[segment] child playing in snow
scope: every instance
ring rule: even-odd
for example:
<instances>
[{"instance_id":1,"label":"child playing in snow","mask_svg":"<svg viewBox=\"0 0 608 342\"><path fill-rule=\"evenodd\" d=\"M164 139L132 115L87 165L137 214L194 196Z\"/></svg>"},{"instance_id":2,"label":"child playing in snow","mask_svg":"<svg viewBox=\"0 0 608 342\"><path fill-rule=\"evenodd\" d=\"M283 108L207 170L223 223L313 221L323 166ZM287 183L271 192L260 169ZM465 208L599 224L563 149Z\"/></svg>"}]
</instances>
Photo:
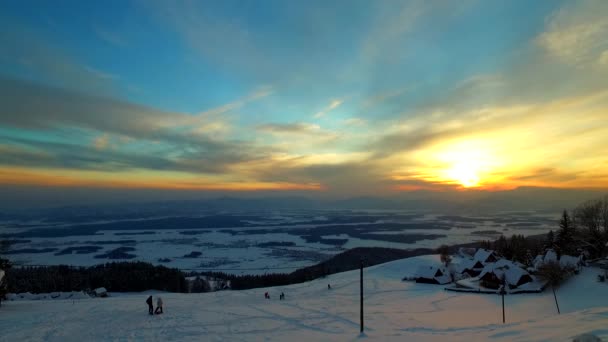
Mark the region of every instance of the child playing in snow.
<instances>
[{"instance_id":1,"label":"child playing in snow","mask_svg":"<svg viewBox=\"0 0 608 342\"><path fill-rule=\"evenodd\" d=\"M155 311L155 314L162 314L163 312L163 302L161 298L162 297L157 297L157 307Z\"/></svg>"}]
</instances>

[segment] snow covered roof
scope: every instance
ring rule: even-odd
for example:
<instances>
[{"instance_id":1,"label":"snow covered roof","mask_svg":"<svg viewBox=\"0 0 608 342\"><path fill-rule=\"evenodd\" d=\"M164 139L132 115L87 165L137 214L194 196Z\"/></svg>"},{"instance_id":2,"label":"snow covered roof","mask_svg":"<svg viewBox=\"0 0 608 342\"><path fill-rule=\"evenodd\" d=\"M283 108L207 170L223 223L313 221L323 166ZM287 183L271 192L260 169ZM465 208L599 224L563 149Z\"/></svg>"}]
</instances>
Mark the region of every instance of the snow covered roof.
<instances>
[{"instance_id":1,"label":"snow covered roof","mask_svg":"<svg viewBox=\"0 0 608 342\"><path fill-rule=\"evenodd\" d=\"M436 266L428 265L420 265L416 273L416 278L434 279L440 284L449 284L452 280L449 274L445 268Z\"/></svg>"},{"instance_id":2,"label":"snow covered roof","mask_svg":"<svg viewBox=\"0 0 608 342\"><path fill-rule=\"evenodd\" d=\"M480 261L480 262L484 263L488 261L491 257L496 257L494 251L484 249L480 248L481 249L478 249L474 256L474 260Z\"/></svg>"},{"instance_id":3,"label":"snow covered roof","mask_svg":"<svg viewBox=\"0 0 608 342\"><path fill-rule=\"evenodd\" d=\"M548 249L543 259L545 263L552 262L556 262L559 260L555 251L551 249Z\"/></svg>"},{"instance_id":4,"label":"snow covered roof","mask_svg":"<svg viewBox=\"0 0 608 342\"><path fill-rule=\"evenodd\" d=\"M459 273L461 273L467 270L475 270L475 269L479 270L483 269L484 265L480 261L476 260L469 259L465 259L460 262L461 263L454 264L454 270Z\"/></svg>"},{"instance_id":5,"label":"snow covered roof","mask_svg":"<svg viewBox=\"0 0 608 342\"><path fill-rule=\"evenodd\" d=\"M502 279L504 278L507 284L513 286L517 286L523 276L529 276L528 272L522 268L514 264L511 260L501 259L495 263L487 264L481 272L479 277L482 278L489 273L493 273L497 278Z\"/></svg>"},{"instance_id":6,"label":"snow covered roof","mask_svg":"<svg viewBox=\"0 0 608 342\"><path fill-rule=\"evenodd\" d=\"M441 276L445 274L444 270L443 270L439 267L427 265L425 266L419 266L415 276L419 277L431 279Z\"/></svg>"},{"instance_id":7,"label":"snow covered roof","mask_svg":"<svg viewBox=\"0 0 608 342\"><path fill-rule=\"evenodd\" d=\"M100 294L107 293L107 291L105 287L101 287L96 289L93 291L97 294Z\"/></svg>"}]
</instances>

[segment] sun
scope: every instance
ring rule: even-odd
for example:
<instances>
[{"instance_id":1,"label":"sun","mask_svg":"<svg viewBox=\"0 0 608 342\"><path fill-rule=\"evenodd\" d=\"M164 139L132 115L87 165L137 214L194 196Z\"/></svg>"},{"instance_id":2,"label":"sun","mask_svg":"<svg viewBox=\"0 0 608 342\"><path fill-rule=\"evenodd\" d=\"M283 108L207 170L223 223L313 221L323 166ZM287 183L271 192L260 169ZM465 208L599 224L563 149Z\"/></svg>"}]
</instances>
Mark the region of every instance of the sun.
<instances>
[{"instance_id":1,"label":"sun","mask_svg":"<svg viewBox=\"0 0 608 342\"><path fill-rule=\"evenodd\" d=\"M464 187L468 188L471 187L475 187L479 185L480 181L479 169L475 162L468 161L459 161L452 165L452 167L446 170L446 176L451 180L455 181L459 183Z\"/></svg>"}]
</instances>

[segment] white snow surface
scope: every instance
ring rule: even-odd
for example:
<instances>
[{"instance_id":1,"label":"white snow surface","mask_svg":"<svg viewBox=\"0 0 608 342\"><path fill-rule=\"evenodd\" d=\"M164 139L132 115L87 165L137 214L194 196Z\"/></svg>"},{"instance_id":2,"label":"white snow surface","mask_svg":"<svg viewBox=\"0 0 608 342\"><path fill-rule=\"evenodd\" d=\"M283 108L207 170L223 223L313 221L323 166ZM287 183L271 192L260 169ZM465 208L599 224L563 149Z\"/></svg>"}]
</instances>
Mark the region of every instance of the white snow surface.
<instances>
[{"instance_id":1,"label":"white snow surface","mask_svg":"<svg viewBox=\"0 0 608 342\"><path fill-rule=\"evenodd\" d=\"M507 324L502 324L500 296L443 291L443 286L400 281L404 275L416 273L418 266L439 263L438 256L425 256L399 260L365 269L365 335L359 335L359 270L337 274L303 284L241 291L224 291L202 294L184 294L162 293L165 314L153 316L147 314L146 298L150 294L156 297L157 292L115 294L107 299L16 301L4 302L0 311L0 341L291 341L545 341L571 341L573 337L586 333L592 333L604 339L608 338L608 284L596 282L599 269L586 268L556 291L562 313L558 316L551 292L505 296ZM285 292L286 300L278 301L280 292ZM264 299L264 292L269 292L271 300ZM326 289L329 282L332 290Z\"/></svg>"}]
</instances>

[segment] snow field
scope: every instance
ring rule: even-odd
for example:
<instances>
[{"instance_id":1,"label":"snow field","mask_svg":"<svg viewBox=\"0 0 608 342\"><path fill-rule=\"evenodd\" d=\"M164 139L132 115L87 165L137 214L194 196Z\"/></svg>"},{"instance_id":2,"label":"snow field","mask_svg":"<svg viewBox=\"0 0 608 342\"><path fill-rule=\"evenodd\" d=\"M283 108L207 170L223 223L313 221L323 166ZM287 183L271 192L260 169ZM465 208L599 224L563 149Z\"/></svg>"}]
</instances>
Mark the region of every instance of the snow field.
<instances>
[{"instance_id":1,"label":"snow field","mask_svg":"<svg viewBox=\"0 0 608 342\"><path fill-rule=\"evenodd\" d=\"M574 336L590 331L603 338L608 337L608 284L596 282L597 269L586 268L557 291L562 315L558 316L551 292L505 296L507 324L502 324L500 296L447 292L442 286L400 281L405 275L415 272L419 265L439 262L437 256L423 256L395 261L365 269L365 336L359 336L359 270L351 271L297 285L241 291L225 291L202 294L181 294L163 293L165 315L148 316L145 301L148 293L114 294L108 299L48 300L4 302L0 312L0 341L254 341L416 341L571 341ZM281 292L285 293L286 301L277 300ZM272 299L266 300L263 295L268 290ZM329 282L332 290L326 289Z\"/></svg>"}]
</instances>

